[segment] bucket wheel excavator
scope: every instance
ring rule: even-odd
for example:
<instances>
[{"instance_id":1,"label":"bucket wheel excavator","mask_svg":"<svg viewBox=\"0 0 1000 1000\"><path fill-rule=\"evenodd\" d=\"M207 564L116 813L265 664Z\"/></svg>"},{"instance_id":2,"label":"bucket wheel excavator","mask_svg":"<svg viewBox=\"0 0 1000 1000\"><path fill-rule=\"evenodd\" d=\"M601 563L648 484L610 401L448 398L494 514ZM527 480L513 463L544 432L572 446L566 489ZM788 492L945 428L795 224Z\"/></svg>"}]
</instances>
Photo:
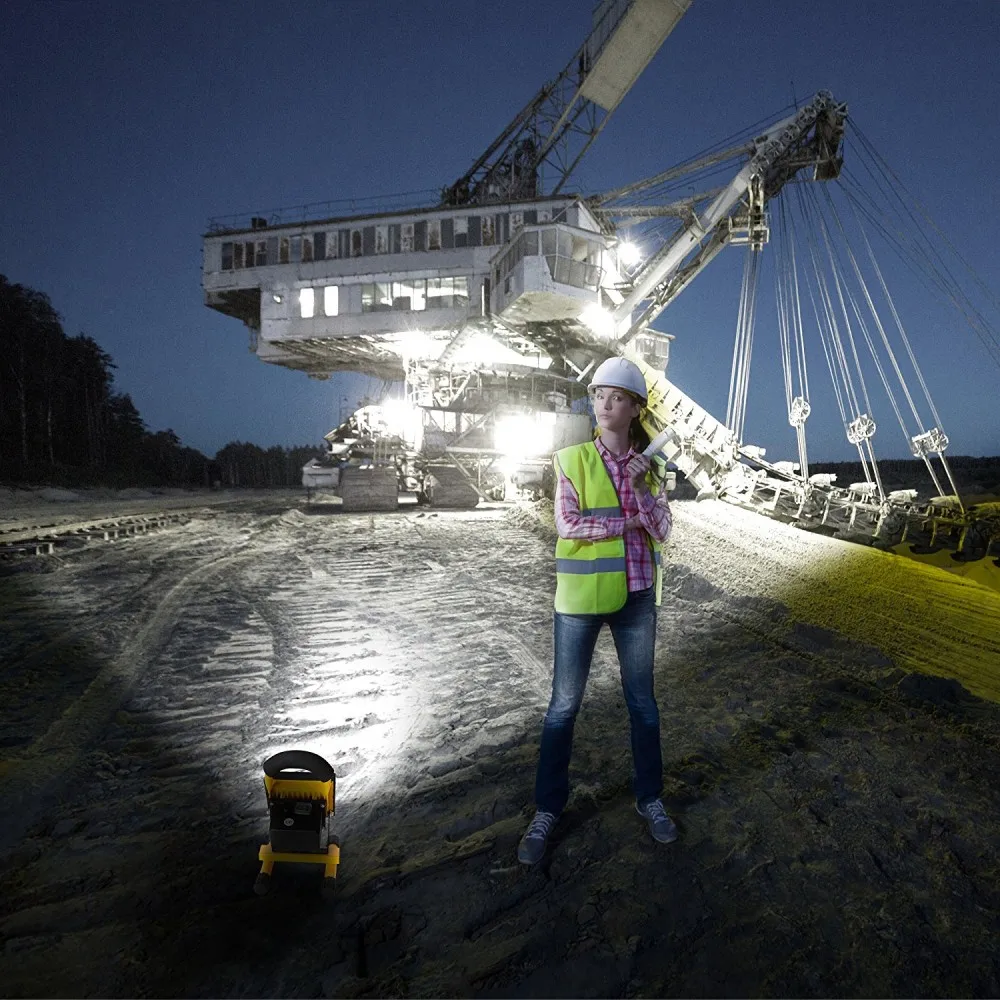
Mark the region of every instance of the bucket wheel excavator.
<instances>
[{"instance_id":1,"label":"bucket wheel excavator","mask_svg":"<svg viewBox=\"0 0 1000 1000\"><path fill-rule=\"evenodd\" d=\"M413 197L374 201L366 212L344 202L275 210L249 219L211 219L205 241L203 281L207 305L245 322L257 357L323 379L338 371L359 372L403 388L402 394L362 407L327 435L328 459L304 469L304 484L337 490L349 510L393 509L403 492L440 506L471 507L483 498L543 491L552 450L590 437L585 385L592 369L617 353L640 364L650 389L647 430L702 498L715 497L806 527L889 546L903 540L950 546L971 557L992 553L1000 542L1000 519L964 508L944 452L949 443L891 297L888 319L876 310L872 289L887 288L864 227L853 233L828 191L842 182L846 106L824 91L766 125L659 174L595 196L583 197L566 189L574 168L691 4L689 0L604 0L595 8L590 33L559 75L542 87L461 177L444 188L431 206ZM728 246L744 246L746 252L726 417L717 419L666 378L671 336L652 327L659 314ZM776 292L788 415L798 461L769 461L763 449L743 441L761 259L771 242L777 244ZM804 332L810 324L818 331L848 440L857 447L864 480L840 486L831 474L810 474L805 428L811 409ZM868 347L913 455L921 458L940 496L921 502L912 490L885 491L873 448L876 425L858 343ZM902 360L911 361L922 395L904 378Z\"/></svg>"}]
</instances>

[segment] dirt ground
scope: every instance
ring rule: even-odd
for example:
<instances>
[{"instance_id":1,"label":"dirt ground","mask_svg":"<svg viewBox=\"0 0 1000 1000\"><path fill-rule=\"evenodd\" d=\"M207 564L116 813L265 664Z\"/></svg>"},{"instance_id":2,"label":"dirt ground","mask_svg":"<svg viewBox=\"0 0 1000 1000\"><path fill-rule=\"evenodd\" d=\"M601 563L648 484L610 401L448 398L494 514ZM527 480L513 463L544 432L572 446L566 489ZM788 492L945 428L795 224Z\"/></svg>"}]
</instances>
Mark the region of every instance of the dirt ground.
<instances>
[{"instance_id":1,"label":"dirt ground","mask_svg":"<svg viewBox=\"0 0 1000 1000\"><path fill-rule=\"evenodd\" d=\"M550 682L552 566L550 537L536 512L497 506L471 511L350 515L283 497L209 510L156 534L88 546L0 570L0 753L0 994L13 997L746 996L1000 996L1000 707L947 680L909 672L879 649L822 626L822 598L788 603L762 593L761 581L833 542L712 503L677 502L656 656L665 766L665 801L682 834L673 846L655 845L632 807L627 719L610 638L603 634L575 735L572 796L543 863L531 870L516 863L515 847L529 817L540 722ZM332 762L339 778L333 831L343 847L337 898L322 901L317 870L278 865L269 896L253 896L257 849L268 834L260 762L274 751L295 747L314 750ZM923 625L906 606L908 634L948 648L932 615ZM1000 671L1000 636L986 631L976 641Z\"/></svg>"}]
</instances>

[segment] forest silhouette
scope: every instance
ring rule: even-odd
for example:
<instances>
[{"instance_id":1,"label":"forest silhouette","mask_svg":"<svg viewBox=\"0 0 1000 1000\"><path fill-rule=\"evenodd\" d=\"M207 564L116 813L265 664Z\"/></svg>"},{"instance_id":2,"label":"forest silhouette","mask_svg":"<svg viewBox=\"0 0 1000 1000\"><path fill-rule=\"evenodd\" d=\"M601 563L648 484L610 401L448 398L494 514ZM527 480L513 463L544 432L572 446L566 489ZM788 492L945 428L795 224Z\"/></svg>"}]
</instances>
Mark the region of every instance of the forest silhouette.
<instances>
[{"instance_id":1,"label":"forest silhouette","mask_svg":"<svg viewBox=\"0 0 1000 1000\"><path fill-rule=\"evenodd\" d=\"M0 276L0 481L8 485L100 486L123 487L273 487L301 485L301 468L309 459L322 454L322 448L305 446L264 448L248 442L230 441L211 458L183 444L173 430L149 431L129 394L116 391L114 384L115 363L93 338L83 333L68 337L48 295Z\"/></svg>"}]
</instances>

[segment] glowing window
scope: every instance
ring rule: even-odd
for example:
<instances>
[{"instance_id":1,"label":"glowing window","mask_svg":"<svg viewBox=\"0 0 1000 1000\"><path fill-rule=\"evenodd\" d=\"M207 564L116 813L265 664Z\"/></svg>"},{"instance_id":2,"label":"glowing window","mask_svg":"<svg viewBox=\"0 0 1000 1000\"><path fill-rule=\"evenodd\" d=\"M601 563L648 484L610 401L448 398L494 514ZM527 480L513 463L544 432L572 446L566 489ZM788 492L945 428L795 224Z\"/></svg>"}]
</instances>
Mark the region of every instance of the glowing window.
<instances>
[{"instance_id":1,"label":"glowing window","mask_svg":"<svg viewBox=\"0 0 1000 1000\"><path fill-rule=\"evenodd\" d=\"M331 286L325 286L323 290L323 295L324 315L330 317L339 315L339 287L335 285Z\"/></svg>"},{"instance_id":2,"label":"glowing window","mask_svg":"<svg viewBox=\"0 0 1000 1000\"><path fill-rule=\"evenodd\" d=\"M299 298L300 314L302 318L312 318L315 313L315 294L313 288L302 288L299 292Z\"/></svg>"}]
</instances>

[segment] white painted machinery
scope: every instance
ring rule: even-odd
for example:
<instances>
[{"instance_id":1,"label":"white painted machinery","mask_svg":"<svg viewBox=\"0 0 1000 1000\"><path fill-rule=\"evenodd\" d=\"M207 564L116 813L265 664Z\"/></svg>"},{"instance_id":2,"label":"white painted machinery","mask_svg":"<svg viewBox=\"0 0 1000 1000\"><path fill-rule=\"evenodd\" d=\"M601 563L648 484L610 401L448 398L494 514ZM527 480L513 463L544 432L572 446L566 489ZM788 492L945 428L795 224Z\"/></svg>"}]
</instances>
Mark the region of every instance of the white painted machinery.
<instances>
[{"instance_id":1,"label":"white painted machinery","mask_svg":"<svg viewBox=\"0 0 1000 1000\"><path fill-rule=\"evenodd\" d=\"M335 203L212 222L203 246L206 304L246 323L258 358L321 378L346 369L404 385L398 398L362 407L327 436L329 463L338 468L336 487L352 509L393 509L400 491L445 506L473 506L480 498L541 489L551 450L590 437L584 390L593 366L618 353L641 364L649 385L648 429L654 438L667 428L660 451L706 497L719 497L798 524L886 544L916 536L983 552L998 539L996 531L977 528L964 510L944 453L949 443L868 237L873 225L886 225L875 200L862 200L853 179L841 177L847 108L824 91L760 127L661 173L599 195L584 197L565 191L570 173L686 10L691 0L604 0L595 9L590 34L558 77L544 85L462 177L444 189L432 207L382 199L364 211ZM743 246L746 254L730 381L726 419L713 417L665 377L672 337L651 327L661 312L728 246ZM794 435L798 461L767 461L763 450L743 441L762 252L769 243L777 244L776 295L788 421ZM857 448L864 480L841 488L829 474L810 474L805 430L811 408L805 327L817 331L848 441ZM874 449L875 423L862 357L867 350L912 454L922 459L939 493L956 499L936 504L882 486ZM833 187L846 193L846 208L833 200ZM873 289L889 304L877 308ZM868 142L857 132L861 154Z\"/></svg>"}]
</instances>

